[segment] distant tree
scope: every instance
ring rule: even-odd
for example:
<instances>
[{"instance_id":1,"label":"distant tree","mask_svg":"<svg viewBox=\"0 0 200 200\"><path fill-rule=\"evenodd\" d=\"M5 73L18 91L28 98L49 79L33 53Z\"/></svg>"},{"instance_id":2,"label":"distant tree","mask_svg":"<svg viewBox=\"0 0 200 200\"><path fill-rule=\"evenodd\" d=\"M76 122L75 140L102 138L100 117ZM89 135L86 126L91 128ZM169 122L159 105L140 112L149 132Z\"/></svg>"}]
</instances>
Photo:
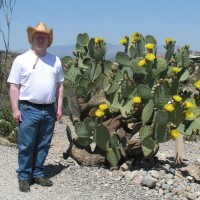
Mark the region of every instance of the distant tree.
<instances>
[{"instance_id":1,"label":"distant tree","mask_svg":"<svg viewBox=\"0 0 200 200\"><path fill-rule=\"evenodd\" d=\"M3 17L1 18L5 17L5 19L0 19L0 32L3 40L5 51L5 53L3 57L0 57L0 91L2 91L4 82L6 80L7 76L6 69L8 58L9 49L10 45L10 41L11 25L12 20L13 12L16 2L16 0L0 0L0 12L3 12ZM3 21L6 21L6 27L3 27L2 24Z\"/></svg>"}]
</instances>

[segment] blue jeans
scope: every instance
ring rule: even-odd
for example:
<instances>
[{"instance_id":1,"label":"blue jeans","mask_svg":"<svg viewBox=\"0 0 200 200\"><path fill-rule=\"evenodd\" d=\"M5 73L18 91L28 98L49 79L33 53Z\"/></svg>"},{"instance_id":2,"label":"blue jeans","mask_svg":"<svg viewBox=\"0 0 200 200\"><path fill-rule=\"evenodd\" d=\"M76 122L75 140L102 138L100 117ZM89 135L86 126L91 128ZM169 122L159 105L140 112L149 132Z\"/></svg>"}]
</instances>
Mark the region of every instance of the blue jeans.
<instances>
[{"instance_id":1,"label":"blue jeans","mask_svg":"<svg viewBox=\"0 0 200 200\"><path fill-rule=\"evenodd\" d=\"M43 166L49 150L51 141L53 134L55 125L55 121L56 117L54 105L53 104L45 107L34 106L26 103L20 103L19 107L21 114L22 120L19 125L18 142L18 163L19 167L17 170L19 180L29 180L33 178L44 176L44 168Z\"/></svg>"}]
</instances>

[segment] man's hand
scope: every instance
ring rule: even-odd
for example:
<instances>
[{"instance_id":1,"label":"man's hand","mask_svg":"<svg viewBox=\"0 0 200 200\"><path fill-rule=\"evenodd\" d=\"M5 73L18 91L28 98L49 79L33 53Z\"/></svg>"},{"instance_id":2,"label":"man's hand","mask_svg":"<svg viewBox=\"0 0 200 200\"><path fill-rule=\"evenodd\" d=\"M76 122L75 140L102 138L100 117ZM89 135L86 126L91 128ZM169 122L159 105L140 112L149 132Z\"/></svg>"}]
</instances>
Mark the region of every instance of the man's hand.
<instances>
[{"instance_id":1,"label":"man's hand","mask_svg":"<svg viewBox=\"0 0 200 200\"><path fill-rule=\"evenodd\" d=\"M56 113L56 120L59 121L61 119L62 115L62 110L60 110L58 109Z\"/></svg>"},{"instance_id":2,"label":"man's hand","mask_svg":"<svg viewBox=\"0 0 200 200\"><path fill-rule=\"evenodd\" d=\"M21 120L21 112L18 110L17 110L13 112L13 118L17 124L19 124Z\"/></svg>"}]
</instances>

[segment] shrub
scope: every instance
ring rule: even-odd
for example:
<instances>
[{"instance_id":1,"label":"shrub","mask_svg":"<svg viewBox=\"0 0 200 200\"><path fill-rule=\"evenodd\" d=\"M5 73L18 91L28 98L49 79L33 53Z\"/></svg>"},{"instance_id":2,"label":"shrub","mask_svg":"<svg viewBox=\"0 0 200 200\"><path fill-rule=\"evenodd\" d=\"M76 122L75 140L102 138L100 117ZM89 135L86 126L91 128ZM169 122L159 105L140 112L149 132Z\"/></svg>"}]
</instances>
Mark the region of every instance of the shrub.
<instances>
[{"instance_id":1,"label":"shrub","mask_svg":"<svg viewBox=\"0 0 200 200\"><path fill-rule=\"evenodd\" d=\"M11 142L17 142L17 125L15 121L13 119L12 115L12 111L10 107L10 105L6 105L5 107L1 108L0 109L0 135L1 135L7 139Z\"/></svg>"}]
</instances>

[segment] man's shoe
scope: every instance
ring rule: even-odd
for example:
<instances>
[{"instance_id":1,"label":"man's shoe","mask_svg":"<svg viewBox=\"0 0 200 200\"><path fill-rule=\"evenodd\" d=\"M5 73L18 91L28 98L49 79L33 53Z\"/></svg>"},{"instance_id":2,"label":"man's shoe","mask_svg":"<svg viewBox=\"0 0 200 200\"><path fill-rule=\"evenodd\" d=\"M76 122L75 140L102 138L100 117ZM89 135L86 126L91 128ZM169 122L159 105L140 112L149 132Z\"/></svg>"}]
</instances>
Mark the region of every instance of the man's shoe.
<instances>
[{"instance_id":1,"label":"man's shoe","mask_svg":"<svg viewBox=\"0 0 200 200\"><path fill-rule=\"evenodd\" d=\"M34 177L34 182L42 186L44 186L48 187L53 185L53 182L48 178L44 176L43 177L35 178Z\"/></svg>"},{"instance_id":2,"label":"man's shoe","mask_svg":"<svg viewBox=\"0 0 200 200\"><path fill-rule=\"evenodd\" d=\"M22 192L30 192L30 188L29 181L27 180L19 180L18 182L19 186L19 190Z\"/></svg>"}]
</instances>

